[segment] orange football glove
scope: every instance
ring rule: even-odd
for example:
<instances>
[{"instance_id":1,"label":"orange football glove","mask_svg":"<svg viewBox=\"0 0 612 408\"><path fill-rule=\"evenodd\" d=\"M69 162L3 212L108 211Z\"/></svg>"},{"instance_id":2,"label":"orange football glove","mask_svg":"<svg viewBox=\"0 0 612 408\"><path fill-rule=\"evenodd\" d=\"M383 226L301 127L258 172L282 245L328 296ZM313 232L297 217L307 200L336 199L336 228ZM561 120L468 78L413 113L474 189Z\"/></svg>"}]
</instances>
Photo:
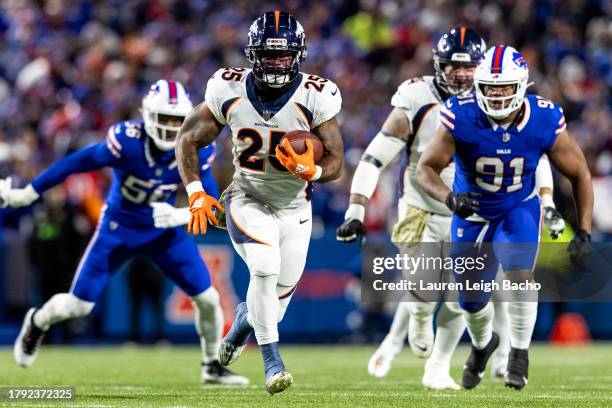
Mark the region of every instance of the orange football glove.
<instances>
[{"instance_id":1,"label":"orange football glove","mask_svg":"<svg viewBox=\"0 0 612 408\"><path fill-rule=\"evenodd\" d=\"M203 191L197 191L189 196L189 210L191 214L190 220L188 224L188 232L195 234L200 234L204 235L206 233L208 220L214 225L219 224L213 211L213 207L220 211L224 211L222 205L213 197L208 195Z\"/></svg>"},{"instance_id":2,"label":"orange football glove","mask_svg":"<svg viewBox=\"0 0 612 408\"><path fill-rule=\"evenodd\" d=\"M279 146L276 147L275 154L276 157L287 170L297 177L306 181L311 181L316 174L317 170L314 160L313 146L311 141L307 139L305 142L307 149L303 154L297 154L293 149L291 145L287 139L283 139L282 146L285 152L281 151Z\"/></svg>"}]
</instances>

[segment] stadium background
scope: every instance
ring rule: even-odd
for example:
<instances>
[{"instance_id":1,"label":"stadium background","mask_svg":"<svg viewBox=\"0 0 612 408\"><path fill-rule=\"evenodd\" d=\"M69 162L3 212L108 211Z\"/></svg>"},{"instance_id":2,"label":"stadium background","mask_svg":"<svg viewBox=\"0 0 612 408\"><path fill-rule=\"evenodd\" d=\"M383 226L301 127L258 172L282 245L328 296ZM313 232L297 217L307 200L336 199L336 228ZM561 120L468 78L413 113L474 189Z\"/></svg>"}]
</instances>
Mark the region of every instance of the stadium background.
<instances>
[{"instance_id":1,"label":"stadium background","mask_svg":"<svg viewBox=\"0 0 612 408\"><path fill-rule=\"evenodd\" d=\"M333 79L343 92L343 109L339 118L346 148L346 167L342 181L316 186L313 204L316 217L307 270L280 330L284 341L377 341L389 325L393 305L364 305L359 303L359 253L356 245L342 246L334 241L334 231L342 220L353 170L369 140L375 135L388 112L390 96L403 80L432 72L431 48L441 33L460 23L474 28L491 45L504 42L516 46L526 57L535 86L530 89L564 106L569 129L584 149L594 178L596 198L594 239L612 241L612 215L607 207L612 193L612 148L611 89L612 2L604 0L430 1L230 1L60 1L7 0L1 3L0 20L0 177L13 176L14 183L22 187L44 168L74 150L101 139L109 125L122 119L138 117L139 102L148 85L160 78L173 78L185 84L196 103L202 99L205 81L221 66L248 66L242 50L250 22L264 11L281 8L294 14L305 28L309 54L302 70ZM47 194L33 209L0 210L0 256L0 344L11 344L26 309L69 287L79 257L95 225L110 175L109 171L75 176ZM90 318L65 324L51 333L50 342L106 342L170 340L176 342L196 341L187 301L141 259L116 275ZM247 271L223 232L215 231L201 240L203 253L223 293L226 311L246 289ZM585 318L594 339L612 338L611 304L541 304L535 338L549 339L556 317L563 311L578 312ZM367 221L371 241L385 241L394 219L397 169L391 168L382 178L369 208ZM227 139L222 137L214 171L221 186L228 184L232 171ZM568 182L557 179L555 201L571 224L573 214Z\"/></svg>"}]
</instances>

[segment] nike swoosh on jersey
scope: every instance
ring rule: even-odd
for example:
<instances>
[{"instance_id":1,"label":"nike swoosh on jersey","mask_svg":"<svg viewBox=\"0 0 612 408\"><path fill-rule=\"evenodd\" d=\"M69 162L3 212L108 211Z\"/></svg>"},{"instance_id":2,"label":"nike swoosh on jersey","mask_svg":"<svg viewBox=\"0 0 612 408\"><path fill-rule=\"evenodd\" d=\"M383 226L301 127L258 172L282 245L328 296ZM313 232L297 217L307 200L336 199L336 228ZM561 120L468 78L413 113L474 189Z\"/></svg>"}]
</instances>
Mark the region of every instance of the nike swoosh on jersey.
<instances>
[{"instance_id":1,"label":"nike swoosh on jersey","mask_svg":"<svg viewBox=\"0 0 612 408\"><path fill-rule=\"evenodd\" d=\"M338 88L336 88L335 91L331 92L332 96L335 96L337 94L338 90Z\"/></svg>"},{"instance_id":2,"label":"nike swoosh on jersey","mask_svg":"<svg viewBox=\"0 0 612 408\"><path fill-rule=\"evenodd\" d=\"M302 224L303 224L309 220L310 219L302 220L300 218L299 223Z\"/></svg>"}]
</instances>

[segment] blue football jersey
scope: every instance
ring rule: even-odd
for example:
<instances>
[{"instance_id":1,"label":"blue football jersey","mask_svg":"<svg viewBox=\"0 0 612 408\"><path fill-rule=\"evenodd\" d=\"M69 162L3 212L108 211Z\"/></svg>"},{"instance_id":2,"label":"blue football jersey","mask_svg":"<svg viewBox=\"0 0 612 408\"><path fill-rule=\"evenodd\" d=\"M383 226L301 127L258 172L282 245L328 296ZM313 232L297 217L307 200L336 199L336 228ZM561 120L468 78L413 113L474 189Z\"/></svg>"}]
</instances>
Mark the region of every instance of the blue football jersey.
<instances>
[{"instance_id":1,"label":"blue football jersey","mask_svg":"<svg viewBox=\"0 0 612 408\"><path fill-rule=\"evenodd\" d=\"M479 215L486 219L493 219L503 216L506 212L537 193L535 189L535 172L541 155L551 149L555 142L557 135L565 129L565 120L562 109L557 105L536 95L527 95L517 119L506 129L493 123L478 106L475 93L460 97L455 96L446 101L440 112L440 121L450 132L454 138L456 147L454 158L456 169L453 190L457 192L481 192Z\"/></svg>"},{"instance_id":2,"label":"blue football jersey","mask_svg":"<svg viewBox=\"0 0 612 408\"><path fill-rule=\"evenodd\" d=\"M90 146L75 153L54 164L32 181L32 185L39 194L64 180L70 174L90 171L102 167L113 167L113 177L106 201L106 215L123 225L133 228L154 228L151 202L163 202L174 203L178 186L181 181L175 156L174 150L164 152L157 149L152 141L147 135L142 121L134 120L117 123L109 128L105 142ZM218 197L218 188L212 175L211 164L215 155L215 144L199 150L203 186L210 195Z\"/></svg>"}]
</instances>

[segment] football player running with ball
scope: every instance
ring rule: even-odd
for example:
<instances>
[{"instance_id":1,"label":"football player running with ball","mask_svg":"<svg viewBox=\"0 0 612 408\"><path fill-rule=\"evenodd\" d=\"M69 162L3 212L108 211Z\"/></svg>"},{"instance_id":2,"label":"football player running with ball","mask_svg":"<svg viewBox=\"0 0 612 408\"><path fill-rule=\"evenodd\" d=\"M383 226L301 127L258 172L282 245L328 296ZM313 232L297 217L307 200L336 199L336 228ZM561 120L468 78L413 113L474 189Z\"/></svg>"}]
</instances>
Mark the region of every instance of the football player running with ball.
<instances>
[{"instance_id":1,"label":"football player running with ball","mask_svg":"<svg viewBox=\"0 0 612 408\"><path fill-rule=\"evenodd\" d=\"M223 207L205 191L200 180L198 150L213 143L225 125L231 129L235 170L232 183L225 193L225 219L233 245L248 266L250 277L246 302L238 305L233 325L220 346L219 357L222 364L230 364L239 357L253 330L263 358L267 391L272 394L281 392L292 384L293 378L285 368L279 352L279 335L277 325L282 319L304 269L311 230L312 217L310 200L311 182L326 182L340 178L343 165L343 145L340 130L335 118L341 107L340 92L334 82L300 72L299 68L306 56L305 34L301 25L292 15L278 10L261 15L251 25L245 52L253 68L228 68L217 71L207 84L204 101L189 114L180 131L176 150L179 169L189 195L191 217L189 228L194 233L205 233L209 221L216 225L218 221L213 210ZM282 135L291 130L304 130L318 135L325 149L325 155L318 164L314 163L312 143L307 141L308 150L297 155L285 138L281 144Z\"/></svg>"},{"instance_id":2,"label":"football player running with ball","mask_svg":"<svg viewBox=\"0 0 612 408\"><path fill-rule=\"evenodd\" d=\"M209 273L193 240L187 234L183 227L189 219L188 209L173 207L180 179L174 153L175 140L181 124L193 106L187 93L180 83L172 80L160 80L152 85L142 101L143 120L133 120L120 122L110 127L105 141L85 148L55 163L37 177L24 189L11 189L10 179L0 181L0 197L4 205L19 207L30 205L43 193L75 173L87 172L105 167L113 168L112 183L95 232L80 262L69 293L56 294L39 309L33 308L28 311L14 347L15 361L26 368L33 364L43 338L50 326L69 319L89 315L111 275L133 256L140 254L148 255L155 264L191 298L195 309L195 325L201 341L203 358L201 376L201 382L230 385L248 385L248 379L232 373L218 362L217 353L223 329L223 319L218 292L211 285ZM198 170L206 184L214 193L218 189L210 168L216 147L210 146L197 152L202 162Z\"/></svg>"},{"instance_id":3,"label":"football player running with ball","mask_svg":"<svg viewBox=\"0 0 612 408\"><path fill-rule=\"evenodd\" d=\"M578 213L579 230L568 248L572 262L583 267L589 251L593 198L591 179L584 155L575 140L568 134L562 109L552 102L536 95L526 95L529 73L524 57L511 46L499 45L488 50L474 72L475 92L450 98L440 110L441 126L417 165L417 182L426 192L453 211L451 230L451 255L483 247L474 243L493 243L484 273L476 276L472 273L454 274L458 281L483 279L488 282L494 278L500 263L508 279L516 283L531 282L533 278L541 231L542 209L536 191L536 165L545 153L559 171L571 180ZM476 297L460 290L459 298L472 342L472 349L463 371L463 386L468 389L479 385L488 360L498 345L499 337L492 329L493 309L485 292ZM521 390L528 382L528 351L537 313L537 292L513 290L507 304L510 326L510 354L504 379L507 386ZM456 174L452 190L440 175L454 157Z\"/></svg>"}]
</instances>

